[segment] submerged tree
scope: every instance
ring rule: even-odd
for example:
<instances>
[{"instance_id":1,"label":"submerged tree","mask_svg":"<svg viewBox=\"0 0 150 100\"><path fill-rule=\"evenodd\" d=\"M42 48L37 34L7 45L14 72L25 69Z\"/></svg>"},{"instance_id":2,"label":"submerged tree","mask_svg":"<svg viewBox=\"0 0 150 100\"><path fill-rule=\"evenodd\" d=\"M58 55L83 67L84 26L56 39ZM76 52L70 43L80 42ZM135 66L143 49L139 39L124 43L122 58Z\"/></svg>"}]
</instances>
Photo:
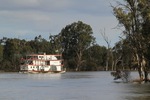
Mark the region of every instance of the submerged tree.
<instances>
[{"instance_id":1,"label":"submerged tree","mask_svg":"<svg viewBox=\"0 0 150 100\"><path fill-rule=\"evenodd\" d=\"M150 1L148 0L124 0L125 4L118 2L117 1L117 6L113 6L112 5L114 14L119 22L119 26L124 27L125 30L123 32L126 37L127 42L128 40L128 45L131 47L133 55L133 59L132 60L137 63L140 79L144 79L143 78L145 74L145 81L149 80L148 79L148 75L146 63L147 63L146 56L150 41L149 36L150 17ZM143 73L144 71L144 75Z\"/></svg>"},{"instance_id":2,"label":"submerged tree","mask_svg":"<svg viewBox=\"0 0 150 100\"><path fill-rule=\"evenodd\" d=\"M112 48L113 54L113 58L114 68L115 70L122 69L133 69L135 68L131 68L131 63L133 54L131 49L133 49L128 45L128 41L125 39L123 39L121 40L115 44L116 45Z\"/></svg>"}]
</instances>

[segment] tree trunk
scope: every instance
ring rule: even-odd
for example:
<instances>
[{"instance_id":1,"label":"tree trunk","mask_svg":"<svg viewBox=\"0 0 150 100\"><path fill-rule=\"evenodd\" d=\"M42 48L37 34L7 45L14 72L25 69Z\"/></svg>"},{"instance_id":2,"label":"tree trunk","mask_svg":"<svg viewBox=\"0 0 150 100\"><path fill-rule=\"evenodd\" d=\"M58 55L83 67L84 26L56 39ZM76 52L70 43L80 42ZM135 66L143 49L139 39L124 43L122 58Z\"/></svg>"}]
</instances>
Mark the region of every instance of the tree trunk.
<instances>
[{"instance_id":1,"label":"tree trunk","mask_svg":"<svg viewBox=\"0 0 150 100\"><path fill-rule=\"evenodd\" d=\"M146 61L144 57L144 54L142 57L142 66L144 70L144 81L147 82L148 82L148 72L146 66L147 68L146 63Z\"/></svg>"},{"instance_id":2,"label":"tree trunk","mask_svg":"<svg viewBox=\"0 0 150 100\"><path fill-rule=\"evenodd\" d=\"M108 71L108 61L106 61L106 69L104 70Z\"/></svg>"},{"instance_id":3,"label":"tree trunk","mask_svg":"<svg viewBox=\"0 0 150 100\"><path fill-rule=\"evenodd\" d=\"M113 72L114 68L114 61L112 61L112 69L111 69Z\"/></svg>"},{"instance_id":4,"label":"tree trunk","mask_svg":"<svg viewBox=\"0 0 150 100\"><path fill-rule=\"evenodd\" d=\"M141 80L143 80L143 75L141 67L142 66L138 66L138 71L140 79Z\"/></svg>"},{"instance_id":5,"label":"tree trunk","mask_svg":"<svg viewBox=\"0 0 150 100\"><path fill-rule=\"evenodd\" d=\"M145 82L146 82L150 81L148 79L148 71L145 70L144 72Z\"/></svg>"},{"instance_id":6,"label":"tree trunk","mask_svg":"<svg viewBox=\"0 0 150 100\"><path fill-rule=\"evenodd\" d=\"M136 59L138 63L138 71L140 79L141 80L143 80L143 75L142 70L143 72L141 61L141 59L138 53L134 54L136 55Z\"/></svg>"}]
</instances>

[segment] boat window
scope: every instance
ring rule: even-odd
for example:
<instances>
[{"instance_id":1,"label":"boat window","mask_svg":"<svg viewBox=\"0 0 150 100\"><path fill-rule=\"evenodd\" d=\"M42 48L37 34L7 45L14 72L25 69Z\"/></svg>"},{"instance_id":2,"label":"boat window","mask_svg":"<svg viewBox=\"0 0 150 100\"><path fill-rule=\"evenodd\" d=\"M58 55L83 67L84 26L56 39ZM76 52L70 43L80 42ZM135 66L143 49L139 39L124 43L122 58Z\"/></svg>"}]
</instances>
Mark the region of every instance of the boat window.
<instances>
[{"instance_id":1,"label":"boat window","mask_svg":"<svg viewBox=\"0 0 150 100\"><path fill-rule=\"evenodd\" d=\"M29 59L33 58L33 56L27 56L27 59Z\"/></svg>"},{"instance_id":2,"label":"boat window","mask_svg":"<svg viewBox=\"0 0 150 100\"><path fill-rule=\"evenodd\" d=\"M43 59L44 57L43 56L39 56L39 59Z\"/></svg>"},{"instance_id":3,"label":"boat window","mask_svg":"<svg viewBox=\"0 0 150 100\"><path fill-rule=\"evenodd\" d=\"M54 56L58 59L56 60L60 60L61 58L61 56Z\"/></svg>"},{"instance_id":4,"label":"boat window","mask_svg":"<svg viewBox=\"0 0 150 100\"><path fill-rule=\"evenodd\" d=\"M22 65L26 64L26 61L21 61L21 65Z\"/></svg>"},{"instance_id":5,"label":"boat window","mask_svg":"<svg viewBox=\"0 0 150 100\"><path fill-rule=\"evenodd\" d=\"M38 56L34 56L34 59L38 59Z\"/></svg>"},{"instance_id":6,"label":"boat window","mask_svg":"<svg viewBox=\"0 0 150 100\"><path fill-rule=\"evenodd\" d=\"M55 65L52 65L50 69L52 71L57 71L57 69Z\"/></svg>"},{"instance_id":7,"label":"boat window","mask_svg":"<svg viewBox=\"0 0 150 100\"><path fill-rule=\"evenodd\" d=\"M29 64L33 64L33 61L29 61Z\"/></svg>"},{"instance_id":8,"label":"boat window","mask_svg":"<svg viewBox=\"0 0 150 100\"><path fill-rule=\"evenodd\" d=\"M50 61L46 61L46 63L45 61L46 65L50 65Z\"/></svg>"}]
</instances>

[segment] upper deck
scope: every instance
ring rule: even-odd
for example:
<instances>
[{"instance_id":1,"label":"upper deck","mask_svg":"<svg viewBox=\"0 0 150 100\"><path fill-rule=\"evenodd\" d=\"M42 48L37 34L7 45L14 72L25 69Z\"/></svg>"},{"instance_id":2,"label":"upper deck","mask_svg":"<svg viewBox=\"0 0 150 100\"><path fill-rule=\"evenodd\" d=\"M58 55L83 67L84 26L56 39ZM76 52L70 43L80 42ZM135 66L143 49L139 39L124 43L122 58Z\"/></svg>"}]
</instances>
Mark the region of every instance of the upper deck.
<instances>
[{"instance_id":1,"label":"upper deck","mask_svg":"<svg viewBox=\"0 0 150 100\"><path fill-rule=\"evenodd\" d=\"M42 54L44 55L40 54L29 54L31 55L27 55L25 59L26 59L30 60L28 59L35 60L61 60L62 59L62 55L57 55L59 54L55 55L50 55Z\"/></svg>"},{"instance_id":2,"label":"upper deck","mask_svg":"<svg viewBox=\"0 0 150 100\"><path fill-rule=\"evenodd\" d=\"M31 55L26 55L26 57L24 57L21 61L21 65L28 65L26 64L31 65L62 65L63 61L62 59L62 55L58 55L57 53L57 55L53 55L39 54L29 54Z\"/></svg>"}]
</instances>

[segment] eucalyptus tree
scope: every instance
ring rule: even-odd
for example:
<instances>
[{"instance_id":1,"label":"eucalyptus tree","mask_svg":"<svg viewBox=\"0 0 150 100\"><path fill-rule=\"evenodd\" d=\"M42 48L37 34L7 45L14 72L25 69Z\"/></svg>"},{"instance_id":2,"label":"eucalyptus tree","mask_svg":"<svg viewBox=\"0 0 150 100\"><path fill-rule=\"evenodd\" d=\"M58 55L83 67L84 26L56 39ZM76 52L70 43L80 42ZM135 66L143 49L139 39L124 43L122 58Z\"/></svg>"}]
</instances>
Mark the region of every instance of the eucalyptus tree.
<instances>
[{"instance_id":1,"label":"eucalyptus tree","mask_svg":"<svg viewBox=\"0 0 150 100\"><path fill-rule=\"evenodd\" d=\"M71 62L73 62L75 66L74 66L77 72L78 71L79 71L81 66L84 61L82 58L84 50L85 50L91 46L93 42L94 43L95 42L95 38L92 36L93 32L91 26L86 24L81 21L78 21L66 26L66 27L62 29L59 35L61 36L61 41L63 42L61 42L64 46L64 50L63 55L64 53L64 59L69 60L67 61L72 60Z\"/></svg>"},{"instance_id":2,"label":"eucalyptus tree","mask_svg":"<svg viewBox=\"0 0 150 100\"><path fill-rule=\"evenodd\" d=\"M51 52L51 44L49 43L50 42L45 39L40 35L38 36L37 36L33 39L35 40L31 40L27 42L27 44L31 49L28 50L29 53L45 53L50 54Z\"/></svg>"},{"instance_id":3,"label":"eucalyptus tree","mask_svg":"<svg viewBox=\"0 0 150 100\"><path fill-rule=\"evenodd\" d=\"M96 70L94 71L102 70L106 70L105 65L106 65L105 62L106 64L107 55L107 51L106 47L102 46L100 46L97 44L94 45L90 47L86 50L84 52L83 60L84 58L86 61L84 66L83 69L89 71L93 71Z\"/></svg>"},{"instance_id":4,"label":"eucalyptus tree","mask_svg":"<svg viewBox=\"0 0 150 100\"><path fill-rule=\"evenodd\" d=\"M102 36L107 45L107 56L106 54L107 57L106 62L106 66L105 70L107 71L109 66L110 66L110 63L112 63L112 70L113 68L113 63L109 61L112 61L113 57L112 52L112 48L110 46L111 42L106 35L105 30L105 28L103 32L101 32L101 34Z\"/></svg>"},{"instance_id":5,"label":"eucalyptus tree","mask_svg":"<svg viewBox=\"0 0 150 100\"><path fill-rule=\"evenodd\" d=\"M22 43L25 41L14 38L14 39L7 38L7 40L6 38L4 42L6 42L2 44L4 44L3 49L3 64L1 65L2 69L1 67L2 70L10 71L14 71L19 70L19 66L20 62L19 63L21 55L22 54L20 54L22 50L22 49L24 46Z\"/></svg>"},{"instance_id":6,"label":"eucalyptus tree","mask_svg":"<svg viewBox=\"0 0 150 100\"><path fill-rule=\"evenodd\" d=\"M20 59L25 56L25 55L29 53L33 53L34 52L33 47L34 49L36 48L34 44L33 46L33 42L29 41L23 40L25 39L21 40L16 38L3 38L2 40L1 38L1 42L3 45L3 58L2 62L3 62L1 66L1 70L10 71L18 71L19 69Z\"/></svg>"},{"instance_id":7,"label":"eucalyptus tree","mask_svg":"<svg viewBox=\"0 0 150 100\"><path fill-rule=\"evenodd\" d=\"M3 54L3 46L4 45L0 44L0 67L1 65L2 66ZM0 68L1 70L1 67Z\"/></svg>"},{"instance_id":8,"label":"eucalyptus tree","mask_svg":"<svg viewBox=\"0 0 150 100\"><path fill-rule=\"evenodd\" d=\"M113 54L113 61L114 67L112 67L116 70L117 69L131 69L131 63L133 54L132 53L132 49L131 51L132 48L128 45L128 41L125 40L127 39L123 39L121 40L115 44L116 45L112 48Z\"/></svg>"},{"instance_id":9,"label":"eucalyptus tree","mask_svg":"<svg viewBox=\"0 0 150 100\"><path fill-rule=\"evenodd\" d=\"M61 41L61 37L58 33L58 35L51 35L49 36L51 48L51 51L54 55L55 53L58 54L62 54L63 50L63 43Z\"/></svg>"},{"instance_id":10,"label":"eucalyptus tree","mask_svg":"<svg viewBox=\"0 0 150 100\"><path fill-rule=\"evenodd\" d=\"M1 39L0 40L0 66L1 64L2 59L3 61L3 52L5 41L6 40L8 39L4 37Z\"/></svg>"},{"instance_id":11,"label":"eucalyptus tree","mask_svg":"<svg viewBox=\"0 0 150 100\"><path fill-rule=\"evenodd\" d=\"M36 36L33 42L34 42L34 47L36 51L36 53L41 53L45 52L45 46L46 40L44 38L43 39L41 35L37 36Z\"/></svg>"},{"instance_id":12,"label":"eucalyptus tree","mask_svg":"<svg viewBox=\"0 0 150 100\"><path fill-rule=\"evenodd\" d=\"M124 5L123 3L117 2L117 6L113 6L112 5L114 14L119 22L119 26L124 28L123 34L127 37L126 38L128 41L129 42L128 45L132 48L133 58L134 61L137 62L140 79L143 79L143 77L145 74L145 81L147 81L148 77L147 72L146 59L145 54L147 53L147 49L149 44L149 36L148 38L149 32L146 30L148 30L147 25L149 25L150 19L150 11L149 7L150 5L149 0L124 0ZM144 71L144 75L143 75L143 71Z\"/></svg>"},{"instance_id":13,"label":"eucalyptus tree","mask_svg":"<svg viewBox=\"0 0 150 100\"><path fill-rule=\"evenodd\" d=\"M0 44L0 63L3 59L3 45Z\"/></svg>"}]
</instances>

